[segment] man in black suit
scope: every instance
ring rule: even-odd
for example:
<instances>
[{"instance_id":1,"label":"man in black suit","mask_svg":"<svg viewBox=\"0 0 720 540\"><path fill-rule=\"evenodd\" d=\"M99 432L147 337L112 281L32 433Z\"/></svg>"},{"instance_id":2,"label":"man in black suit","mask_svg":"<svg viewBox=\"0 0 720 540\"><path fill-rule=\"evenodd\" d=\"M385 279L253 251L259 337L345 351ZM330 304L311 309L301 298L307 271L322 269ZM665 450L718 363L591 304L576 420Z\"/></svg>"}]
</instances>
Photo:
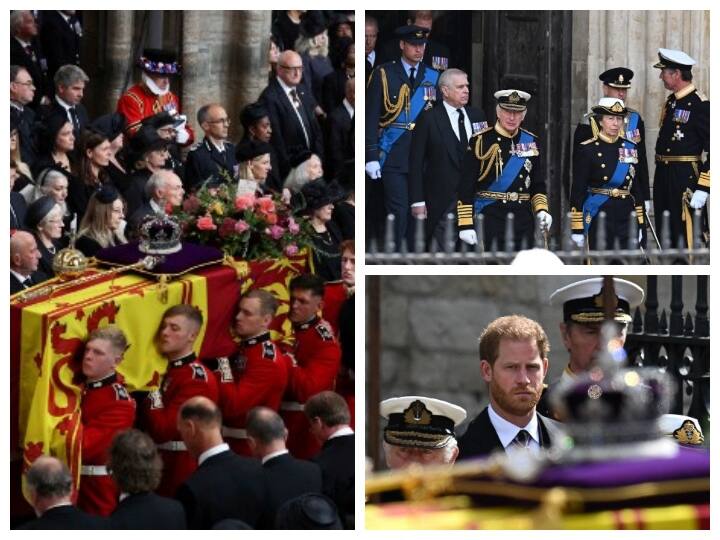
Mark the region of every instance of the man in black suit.
<instances>
[{"instance_id":1,"label":"man in black suit","mask_svg":"<svg viewBox=\"0 0 720 540\"><path fill-rule=\"evenodd\" d=\"M22 161L32 168L37 156L37 151L33 137L33 131L35 126L36 114L30 107L36 93L35 83L25 67L13 65L10 69L10 99L11 129L16 128L18 132L20 151Z\"/></svg>"},{"instance_id":2,"label":"man in black suit","mask_svg":"<svg viewBox=\"0 0 720 540\"><path fill-rule=\"evenodd\" d=\"M166 214L169 208L175 208L182 205L184 192L182 182L178 176L171 170L167 169L162 169L152 174L145 185L145 194L148 202L144 202L128 219L126 235L135 238L139 236L138 228L146 217L157 214Z\"/></svg>"},{"instance_id":3,"label":"man in black suit","mask_svg":"<svg viewBox=\"0 0 720 540\"><path fill-rule=\"evenodd\" d=\"M322 159L324 154L321 128L315 114L316 103L310 91L301 83L303 66L300 55L293 51L285 51L279 56L277 77L273 79L260 96L260 100L268 110L272 127L271 144L276 152L281 178L285 179L290 171L290 156L299 149L307 149L316 154Z\"/></svg>"},{"instance_id":4,"label":"man in black suit","mask_svg":"<svg viewBox=\"0 0 720 540\"><path fill-rule=\"evenodd\" d=\"M545 332L537 322L522 316L513 315L495 319L483 332L480 339L480 366L483 379L488 383L490 403L469 425L467 431L459 440L460 454L458 460L486 456L496 451L533 450L540 448L548 448L558 443L562 435L560 424L537 413L535 409L543 390L543 381L547 372L549 344Z\"/></svg>"},{"instance_id":5,"label":"man in black suit","mask_svg":"<svg viewBox=\"0 0 720 540\"><path fill-rule=\"evenodd\" d=\"M30 501L36 513L40 517L20 527L21 529L36 530L74 530L103 529L107 528L107 520L87 514L73 506L71 498L72 490L72 477L66 465L56 458L43 455L36 459L28 471L26 478L30 493Z\"/></svg>"},{"instance_id":6,"label":"man in black suit","mask_svg":"<svg viewBox=\"0 0 720 540\"><path fill-rule=\"evenodd\" d=\"M42 27L40 33L40 39L47 61L48 79L53 80L55 74L61 66L68 64L80 65L80 41L82 37L82 28L74 10L59 11L54 9L42 12Z\"/></svg>"},{"instance_id":7,"label":"man in black suit","mask_svg":"<svg viewBox=\"0 0 720 540\"><path fill-rule=\"evenodd\" d=\"M32 78L37 90L30 106L37 111L40 104L49 102L46 96L49 92L49 86L47 76L47 63L42 55L38 41L38 28L36 20L31 11L13 11L10 15L11 36L10 41L10 64L25 67Z\"/></svg>"},{"instance_id":8,"label":"man in black suit","mask_svg":"<svg viewBox=\"0 0 720 540\"><path fill-rule=\"evenodd\" d=\"M19 192L13 191L14 184L18 177L17 164L11 159L10 166L10 231L26 228L26 222L27 204L23 196Z\"/></svg>"},{"instance_id":9,"label":"man in black suit","mask_svg":"<svg viewBox=\"0 0 720 540\"><path fill-rule=\"evenodd\" d=\"M266 503L267 494L262 467L253 460L236 455L223 440L221 435L222 419L220 409L207 397L197 396L186 401L179 410L177 426L187 449L198 461L198 468L178 489L176 497L184 506L189 529L209 529L220 520L231 518L242 520L254 528L260 522Z\"/></svg>"},{"instance_id":10,"label":"man in black suit","mask_svg":"<svg viewBox=\"0 0 720 540\"><path fill-rule=\"evenodd\" d=\"M304 411L310 422L310 429L323 445L321 451L313 459L322 468L323 478L323 492L335 502L344 525L348 529L354 528L355 469L354 465L355 447L354 431L349 426L351 417L347 403L340 395L332 391L325 391L314 395L305 403Z\"/></svg>"},{"instance_id":11,"label":"man in black suit","mask_svg":"<svg viewBox=\"0 0 720 540\"><path fill-rule=\"evenodd\" d=\"M235 145L227 141L228 132L230 121L224 108L218 103L201 106L197 113L197 120L205 135L203 141L196 143L188 154L185 171L185 189L189 192L196 189L206 180L211 177L230 182L236 177L238 164L236 160Z\"/></svg>"},{"instance_id":12,"label":"man in black suit","mask_svg":"<svg viewBox=\"0 0 720 540\"><path fill-rule=\"evenodd\" d=\"M162 474L162 460L152 439L145 433L131 428L118 434L114 437L109 453L109 468L112 472L112 476L120 491L120 501L110 517L110 528L127 530L150 529L159 530L186 529L186 521L184 509L178 501L152 493L159 485Z\"/></svg>"},{"instance_id":13,"label":"man in black suit","mask_svg":"<svg viewBox=\"0 0 720 540\"><path fill-rule=\"evenodd\" d=\"M81 102L84 96L84 89L90 78L79 66L67 64L59 68L54 77L55 96L52 102L43 112L43 118L55 113L64 114L73 126L73 132L76 141L80 141L81 132L90 122L87 110ZM80 144L76 143L76 149Z\"/></svg>"},{"instance_id":14,"label":"man in black suit","mask_svg":"<svg viewBox=\"0 0 720 540\"><path fill-rule=\"evenodd\" d=\"M337 178L341 171L344 163L349 159L354 157L354 113L355 79L348 79L345 84L345 97L341 105L336 108L330 113L329 118L327 153L327 159L325 163L325 177L329 179Z\"/></svg>"},{"instance_id":15,"label":"man in black suit","mask_svg":"<svg viewBox=\"0 0 720 540\"><path fill-rule=\"evenodd\" d=\"M427 219L426 239L435 238L440 246L444 246L447 214L456 214L456 208L462 159L467 150L470 137L488 127L483 110L467 106L469 99L469 85L467 74L460 70L451 68L443 72L438 80L443 106L436 106L422 113L416 124L410 147L409 190L411 212L414 217Z\"/></svg>"},{"instance_id":16,"label":"man in black suit","mask_svg":"<svg viewBox=\"0 0 720 540\"><path fill-rule=\"evenodd\" d=\"M366 15L365 24L365 80L367 85L372 70L377 63L377 53L376 49L378 33L379 30L377 21L374 17Z\"/></svg>"},{"instance_id":17,"label":"man in black suit","mask_svg":"<svg viewBox=\"0 0 720 540\"><path fill-rule=\"evenodd\" d=\"M323 485L321 469L317 464L307 461L294 458L287 450L286 443L288 432L282 419L275 411L266 407L255 407L248 414L246 426L249 445L253 455L261 460L267 489L267 500L263 520L263 528L272 528L277 510L286 502L307 493L321 493Z\"/></svg>"},{"instance_id":18,"label":"man in black suit","mask_svg":"<svg viewBox=\"0 0 720 540\"><path fill-rule=\"evenodd\" d=\"M48 277L40 271L38 271L38 264L41 258L41 254L38 249L36 241L33 235L25 231L18 230L10 237L10 293L13 294L24 290L40 283L48 279Z\"/></svg>"}]
</instances>

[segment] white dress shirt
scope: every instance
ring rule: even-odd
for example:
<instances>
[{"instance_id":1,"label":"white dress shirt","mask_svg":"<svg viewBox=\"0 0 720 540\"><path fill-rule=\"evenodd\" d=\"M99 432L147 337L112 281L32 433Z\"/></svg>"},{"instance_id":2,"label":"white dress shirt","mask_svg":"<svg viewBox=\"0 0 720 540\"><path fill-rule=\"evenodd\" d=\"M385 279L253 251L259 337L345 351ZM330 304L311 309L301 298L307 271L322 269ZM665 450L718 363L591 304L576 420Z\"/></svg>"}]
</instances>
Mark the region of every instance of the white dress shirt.
<instances>
[{"instance_id":1,"label":"white dress shirt","mask_svg":"<svg viewBox=\"0 0 720 540\"><path fill-rule=\"evenodd\" d=\"M353 105L351 105L347 99L348 98L344 98L342 104L343 102L343 105L347 111L351 119L354 117L354 109Z\"/></svg>"},{"instance_id":2,"label":"white dress shirt","mask_svg":"<svg viewBox=\"0 0 720 540\"><path fill-rule=\"evenodd\" d=\"M354 431L348 426L346 426L333 433L333 434L328 437L328 440L335 438L354 434Z\"/></svg>"},{"instance_id":3,"label":"white dress shirt","mask_svg":"<svg viewBox=\"0 0 720 540\"><path fill-rule=\"evenodd\" d=\"M366 56L367 60L373 68L375 66L376 52L373 50Z\"/></svg>"},{"instance_id":4,"label":"white dress shirt","mask_svg":"<svg viewBox=\"0 0 720 540\"><path fill-rule=\"evenodd\" d=\"M228 443L223 443L207 450L201 454L198 458L198 466L203 464L202 463L206 460L216 455L226 451L230 449Z\"/></svg>"},{"instance_id":5,"label":"white dress shirt","mask_svg":"<svg viewBox=\"0 0 720 540\"><path fill-rule=\"evenodd\" d=\"M286 449L282 449L284 450L279 450L275 452L270 453L263 457L261 461L263 465L268 461L276 457L289 453L290 452Z\"/></svg>"},{"instance_id":6,"label":"white dress shirt","mask_svg":"<svg viewBox=\"0 0 720 540\"><path fill-rule=\"evenodd\" d=\"M537 451L540 447L539 425L536 412L534 412L532 418L525 427L519 427L511 423L500 416L496 413L489 403L488 410L490 421L494 428L503 446L506 450L513 441L519 432L523 429L529 433L531 438L528 448Z\"/></svg>"},{"instance_id":7,"label":"white dress shirt","mask_svg":"<svg viewBox=\"0 0 720 540\"><path fill-rule=\"evenodd\" d=\"M451 126L459 142L460 141L460 137L458 129L458 120L459 114L456 107L454 107L443 100L443 104L448 115L450 120ZM468 142L472 137L470 122L466 111L464 107L460 107L463 113L464 117L464 125L466 133L467 138Z\"/></svg>"},{"instance_id":8,"label":"white dress shirt","mask_svg":"<svg viewBox=\"0 0 720 540\"><path fill-rule=\"evenodd\" d=\"M276 79L285 93L285 94L291 105L296 114L298 120L303 130L306 141L308 148L310 148L310 142L307 130L309 127L305 125L303 121L297 106L296 105L291 94L292 91L295 91L297 98L300 103L299 107L302 106L302 101L301 103L299 92L297 91L297 87L291 87L286 84L281 78L277 77Z\"/></svg>"}]
</instances>

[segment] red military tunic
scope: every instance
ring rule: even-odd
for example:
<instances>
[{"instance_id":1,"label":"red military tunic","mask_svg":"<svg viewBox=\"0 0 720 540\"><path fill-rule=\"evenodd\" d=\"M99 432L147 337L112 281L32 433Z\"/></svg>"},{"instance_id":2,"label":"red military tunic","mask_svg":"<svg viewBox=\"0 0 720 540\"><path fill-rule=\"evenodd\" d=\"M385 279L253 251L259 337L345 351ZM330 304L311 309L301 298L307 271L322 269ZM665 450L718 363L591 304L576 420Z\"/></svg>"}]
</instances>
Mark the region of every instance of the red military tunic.
<instances>
[{"instance_id":1,"label":"red military tunic","mask_svg":"<svg viewBox=\"0 0 720 540\"><path fill-rule=\"evenodd\" d=\"M292 455L301 459L310 459L320 450L321 444L309 430L309 423L302 408L307 399L321 391L334 390L335 380L339 370L341 353L330 326L325 320L316 317L306 323L294 325L295 344L294 357L297 365L291 367L288 386L281 408L281 414L289 431L288 448Z\"/></svg>"},{"instance_id":2,"label":"red military tunic","mask_svg":"<svg viewBox=\"0 0 720 540\"><path fill-rule=\"evenodd\" d=\"M221 369L219 375L220 405L223 417L223 435L233 451L241 455L252 456L245 433L246 415L253 407L262 406L278 411L288 382L289 359L271 339L269 332L259 336L242 341L237 354L230 359L232 372L228 373Z\"/></svg>"},{"instance_id":3,"label":"red military tunic","mask_svg":"<svg viewBox=\"0 0 720 540\"><path fill-rule=\"evenodd\" d=\"M168 368L160 388L162 403L158 403L149 395L145 402L145 419L147 431L157 444L164 462L163 477L157 493L166 496L174 496L176 490L192 473L197 467L196 459L186 450L177 428L177 415L180 408L188 399L197 396L204 396L217 403L219 398L217 380L210 371L197 361L195 353L168 363Z\"/></svg>"},{"instance_id":4,"label":"red military tunic","mask_svg":"<svg viewBox=\"0 0 720 540\"><path fill-rule=\"evenodd\" d=\"M164 95L158 96L149 91L144 84L137 84L132 87L118 100L117 111L125 117L127 124L126 131L131 136L135 134L139 129L141 125L141 121L146 118L164 111L174 111L181 114L181 109L178 97L173 92L168 92ZM185 128L188 132L189 136L188 140L183 146L191 145L194 141L194 133L188 123Z\"/></svg>"},{"instance_id":5,"label":"red military tunic","mask_svg":"<svg viewBox=\"0 0 720 540\"><path fill-rule=\"evenodd\" d=\"M82 465L77 506L89 513L104 516L110 515L117 505L119 492L117 487L111 476L107 474L106 466L109 450L113 437L118 433L132 428L135 420L136 403L129 395L121 377L114 374L97 382L87 383L83 391L81 406L82 438Z\"/></svg>"},{"instance_id":6,"label":"red military tunic","mask_svg":"<svg viewBox=\"0 0 720 540\"><path fill-rule=\"evenodd\" d=\"M331 282L326 282L324 286L324 291L323 302L324 306L322 312L323 319L327 321L336 335L339 333L339 316L342 305L349 298L349 291L343 281L335 281Z\"/></svg>"}]
</instances>

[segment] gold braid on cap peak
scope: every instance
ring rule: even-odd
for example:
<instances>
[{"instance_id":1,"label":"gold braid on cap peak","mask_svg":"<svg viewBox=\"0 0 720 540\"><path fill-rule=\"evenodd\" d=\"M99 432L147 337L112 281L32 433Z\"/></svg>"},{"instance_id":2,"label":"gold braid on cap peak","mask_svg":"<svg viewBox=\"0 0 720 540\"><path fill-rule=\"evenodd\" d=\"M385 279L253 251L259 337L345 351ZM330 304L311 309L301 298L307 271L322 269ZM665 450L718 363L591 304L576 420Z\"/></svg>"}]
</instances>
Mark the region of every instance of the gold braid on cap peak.
<instances>
[{"instance_id":1,"label":"gold braid on cap peak","mask_svg":"<svg viewBox=\"0 0 720 540\"><path fill-rule=\"evenodd\" d=\"M407 122L409 121L410 95L410 87L406 84L402 84L400 88L397 101L394 104L390 99L387 78L384 68L379 68L381 78L383 93L383 97L385 113L379 123L380 127L386 127L396 120L405 106Z\"/></svg>"}]
</instances>

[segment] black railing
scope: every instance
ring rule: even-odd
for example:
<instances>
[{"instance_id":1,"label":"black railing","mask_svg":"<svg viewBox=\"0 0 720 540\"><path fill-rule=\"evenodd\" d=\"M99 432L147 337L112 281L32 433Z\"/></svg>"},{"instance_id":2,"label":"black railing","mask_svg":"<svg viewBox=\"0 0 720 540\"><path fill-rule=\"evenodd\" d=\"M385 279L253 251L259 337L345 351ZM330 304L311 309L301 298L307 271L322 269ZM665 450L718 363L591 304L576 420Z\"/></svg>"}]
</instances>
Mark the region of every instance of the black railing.
<instances>
[{"instance_id":1,"label":"black railing","mask_svg":"<svg viewBox=\"0 0 720 540\"><path fill-rule=\"evenodd\" d=\"M710 380L709 360L710 348L708 305L709 293L708 288L709 276L697 276L697 293L694 318L689 311L684 313L683 296L683 276L647 276L645 313L642 317L639 307L635 312L634 321L625 344L629 365L658 367L673 377L676 382L676 391L669 413L686 414L699 419L706 437L709 441ZM658 280L671 280L671 301L668 312L663 308L658 312L659 307L657 294Z\"/></svg>"},{"instance_id":2,"label":"black railing","mask_svg":"<svg viewBox=\"0 0 720 540\"><path fill-rule=\"evenodd\" d=\"M414 237L411 250L405 238L398 242L394 235L394 225L395 217L391 214L387 216L384 240L369 239L366 264L511 264L518 252L530 248L544 248L554 253L564 264L709 264L709 248L702 230L702 210L695 210L693 218L693 249L685 248L685 239L680 237L674 243L670 236L670 213L665 211L662 217L662 235L656 241L651 231L647 229L647 247L639 246L637 220L633 211L629 219L627 249L621 249L617 241L612 246L608 245L606 229L606 216L604 212L599 213L596 224L597 230L595 249L578 248L571 239L570 214L566 216L564 229L559 238L545 236L536 224L534 246L514 245L514 217L511 212L506 219L504 245L483 246L483 215L479 214L475 220L478 243L472 246L458 240L453 214L446 216L442 245L434 238L427 244L424 228L425 220L415 218Z\"/></svg>"}]
</instances>

